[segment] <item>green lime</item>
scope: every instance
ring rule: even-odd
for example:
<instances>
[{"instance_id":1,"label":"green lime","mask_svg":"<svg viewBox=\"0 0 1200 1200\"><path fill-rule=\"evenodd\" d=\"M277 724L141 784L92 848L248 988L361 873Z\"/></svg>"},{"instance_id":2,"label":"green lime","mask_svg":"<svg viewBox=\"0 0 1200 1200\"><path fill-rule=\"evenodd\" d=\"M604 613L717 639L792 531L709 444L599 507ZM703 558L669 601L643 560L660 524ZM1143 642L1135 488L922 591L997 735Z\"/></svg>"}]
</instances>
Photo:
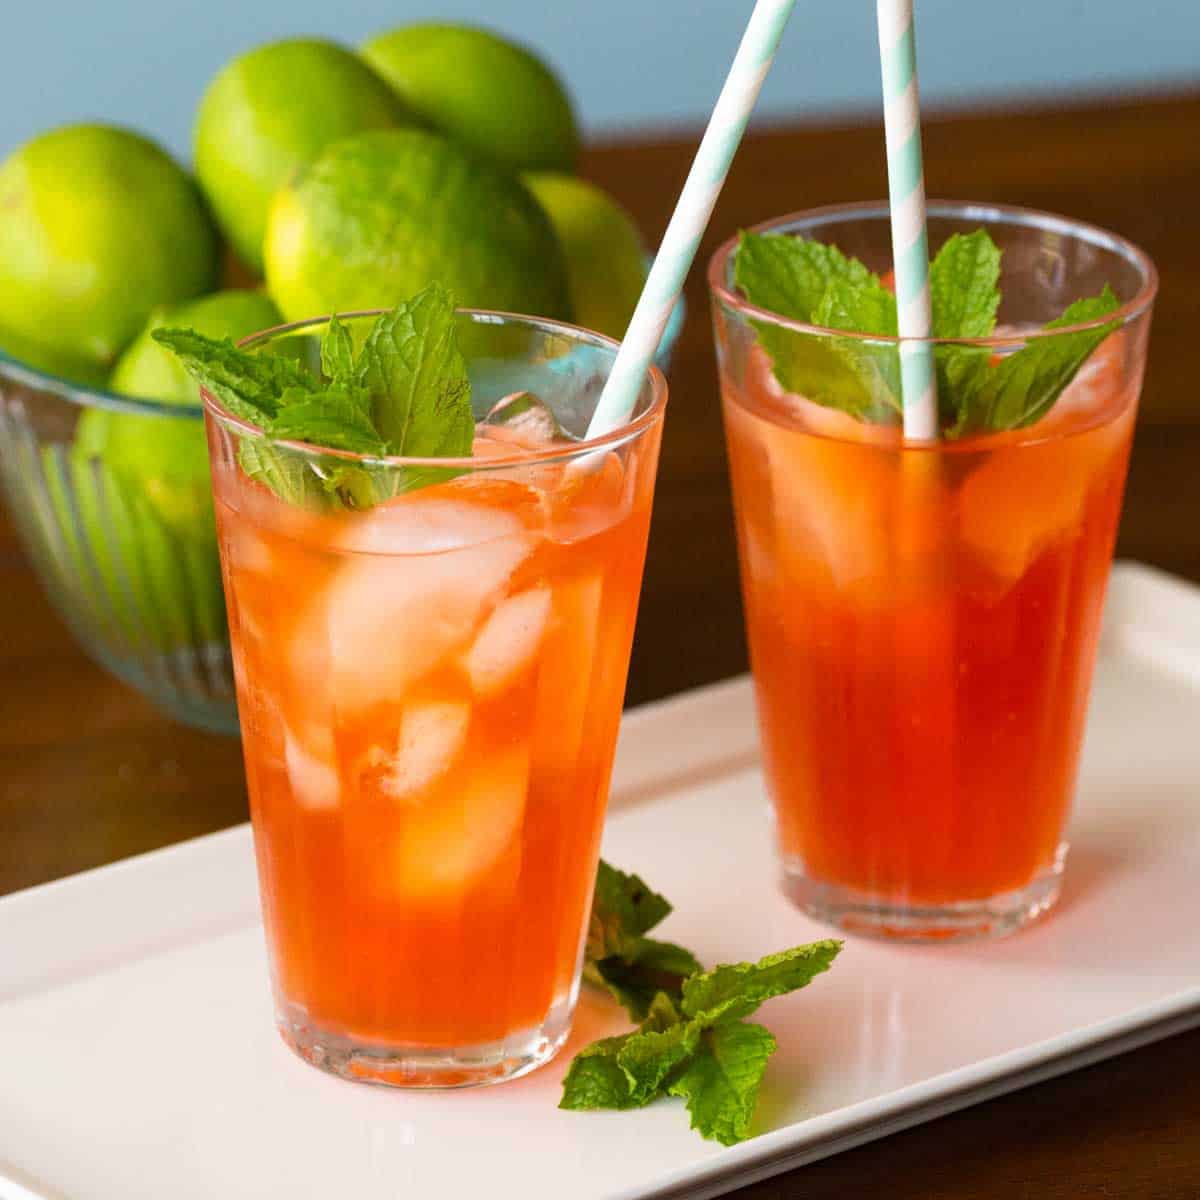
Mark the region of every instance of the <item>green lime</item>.
<instances>
[{"instance_id":1,"label":"green lime","mask_svg":"<svg viewBox=\"0 0 1200 1200\"><path fill-rule=\"evenodd\" d=\"M639 233L630 215L598 187L574 176L550 173L529 173L522 178L549 217L565 253L574 319L582 326L619 339L624 336L647 276L645 250Z\"/></svg>"},{"instance_id":2,"label":"green lime","mask_svg":"<svg viewBox=\"0 0 1200 1200\"><path fill-rule=\"evenodd\" d=\"M270 293L287 320L297 320L337 311L391 306L435 281L448 288L462 305L557 317L570 315L565 260L548 218L518 179L435 134L412 128L359 134L331 146L278 193L272 207L265 247L266 275Z\"/></svg>"},{"instance_id":3,"label":"green lime","mask_svg":"<svg viewBox=\"0 0 1200 1200\"><path fill-rule=\"evenodd\" d=\"M119 394L171 403L198 405L200 401L196 384L177 358L153 339L152 330L168 326L193 329L209 337L237 340L281 323L281 318L274 304L265 294L256 291L231 289L214 293L186 304L154 313L142 332L121 357L111 375L110 388Z\"/></svg>"},{"instance_id":4,"label":"green lime","mask_svg":"<svg viewBox=\"0 0 1200 1200\"><path fill-rule=\"evenodd\" d=\"M428 23L407 26L374 37L362 46L361 52L413 110L433 128L477 153L514 170L539 169L571 171L578 155L579 135L569 96L555 74L530 51L485 30L452 24Z\"/></svg>"},{"instance_id":5,"label":"green lime","mask_svg":"<svg viewBox=\"0 0 1200 1200\"><path fill-rule=\"evenodd\" d=\"M271 197L297 167L309 161L330 143L353 133L403 124L407 117L404 105L388 85L356 54L332 42L315 39L292 39L261 46L233 60L210 82L198 109L194 132L194 154L197 174L224 232L247 267L261 274L263 263L262 247Z\"/></svg>"},{"instance_id":6,"label":"green lime","mask_svg":"<svg viewBox=\"0 0 1200 1200\"><path fill-rule=\"evenodd\" d=\"M217 241L198 192L185 172L157 145L131 132L101 125L76 125L50 131L21 146L0 167L0 327L14 338L75 362L110 365L156 307L197 295L213 285L217 268Z\"/></svg>"}]
</instances>

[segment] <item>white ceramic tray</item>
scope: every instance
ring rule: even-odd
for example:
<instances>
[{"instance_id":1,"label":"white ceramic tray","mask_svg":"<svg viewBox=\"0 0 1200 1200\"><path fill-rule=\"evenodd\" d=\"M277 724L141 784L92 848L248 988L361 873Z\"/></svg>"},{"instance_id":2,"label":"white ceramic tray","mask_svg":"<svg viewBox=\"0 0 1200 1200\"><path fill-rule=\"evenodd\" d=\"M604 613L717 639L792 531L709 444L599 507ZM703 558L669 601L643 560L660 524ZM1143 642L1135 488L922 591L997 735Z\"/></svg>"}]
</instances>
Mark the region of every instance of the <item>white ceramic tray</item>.
<instances>
[{"instance_id":1,"label":"white ceramic tray","mask_svg":"<svg viewBox=\"0 0 1200 1200\"><path fill-rule=\"evenodd\" d=\"M899 947L851 939L834 970L805 991L770 1003L762 1016L780 1040L758 1108L761 1136L730 1150L700 1140L677 1101L626 1114L560 1112L555 1107L568 1058L582 1043L625 1027L620 1014L603 998L584 997L572 1042L556 1063L514 1084L468 1092L403 1094L337 1081L294 1059L273 1033L248 829L242 827L0 900L0 1197L4 1200L195 1200L519 1196L524 1200L708 1196L1200 1024L1200 590L1129 564L1114 573L1063 900L1052 919L1006 941L953 947ZM613 862L642 873L678 905L662 930L711 962L752 957L824 934L776 891L748 680L739 679L635 711L625 720L605 849Z\"/></svg>"}]
</instances>

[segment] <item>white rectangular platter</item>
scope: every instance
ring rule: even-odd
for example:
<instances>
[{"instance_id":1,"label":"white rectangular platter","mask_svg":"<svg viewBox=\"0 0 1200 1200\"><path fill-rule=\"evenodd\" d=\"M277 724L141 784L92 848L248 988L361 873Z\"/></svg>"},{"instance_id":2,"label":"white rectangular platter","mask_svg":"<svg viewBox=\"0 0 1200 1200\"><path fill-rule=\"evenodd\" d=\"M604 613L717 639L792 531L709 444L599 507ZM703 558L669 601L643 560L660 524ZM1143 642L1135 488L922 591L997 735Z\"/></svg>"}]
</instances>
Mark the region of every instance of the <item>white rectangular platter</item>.
<instances>
[{"instance_id":1,"label":"white rectangular platter","mask_svg":"<svg viewBox=\"0 0 1200 1200\"><path fill-rule=\"evenodd\" d=\"M626 1027L619 1011L602 997L584 996L572 1041L558 1061L522 1081L465 1093L397 1093L334 1080L292 1058L273 1031L248 828L243 827L0 899L0 1199L5 1200L175 1200L522 1196L524 1200L710 1196L1200 1023L1200 590L1144 568L1125 564L1114 571L1062 904L1049 920L1003 942L909 948L850 939L834 970L803 992L771 1002L761 1015L780 1040L760 1100L757 1137L731 1150L700 1140L676 1100L633 1113L567 1113L556 1108L562 1074L580 1045ZM777 891L748 679L737 679L629 713L623 731L604 852L617 865L638 871L677 904L662 934L693 947L707 963L752 958L826 933L789 906Z\"/></svg>"}]
</instances>

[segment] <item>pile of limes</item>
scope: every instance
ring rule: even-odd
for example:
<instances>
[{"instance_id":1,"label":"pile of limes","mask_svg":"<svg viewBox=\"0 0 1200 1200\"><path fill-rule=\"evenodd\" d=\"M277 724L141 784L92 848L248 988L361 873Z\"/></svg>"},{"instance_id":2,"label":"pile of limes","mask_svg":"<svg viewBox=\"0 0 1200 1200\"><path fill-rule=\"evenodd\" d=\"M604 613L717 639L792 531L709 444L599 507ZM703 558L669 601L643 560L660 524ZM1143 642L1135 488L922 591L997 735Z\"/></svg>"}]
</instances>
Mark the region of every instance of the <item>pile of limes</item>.
<instances>
[{"instance_id":1,"label":"pile of limes","mask_svg":"<svg viewBox=\"0 0 1200 1200\"><path fill-rule=\"evenodd\" d=\"M322 39L290 39L261 46L233 60L210 82L197 110L194 133L194 178L152 141L124 129L94 124L55 129L30 140L0 165L0 346L9 356L71 381L171 404L195 404L196 390L148 334L164 321L235 339L274 324L339 311L388 306L437 279L454 292L461 304L563 318L620 337L631 314L645 276L643 245L629 216L599 189L574 175L580 140L571 103L558 77L529 50L482 29L428 22L383 33L355 51ZM74 450L80 461L99 459L144 514L172 538L215 548L201 425L96 409L79 422Z\"/></svg>"}]
</instances>

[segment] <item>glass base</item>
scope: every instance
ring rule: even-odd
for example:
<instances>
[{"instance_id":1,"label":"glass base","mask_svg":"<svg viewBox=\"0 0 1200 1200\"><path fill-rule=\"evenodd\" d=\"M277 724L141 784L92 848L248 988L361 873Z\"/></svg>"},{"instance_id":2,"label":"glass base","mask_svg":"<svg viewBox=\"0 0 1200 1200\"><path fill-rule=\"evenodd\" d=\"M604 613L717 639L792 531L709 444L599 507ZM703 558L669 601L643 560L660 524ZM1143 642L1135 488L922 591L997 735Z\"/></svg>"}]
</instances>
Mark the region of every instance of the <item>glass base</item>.
<instances>
[{"instance_id":1,"label":"glass base","mask_svg":"<svg viewBox=\"0 0 1200 1200\"><path fill-rule=\"evenodd\" d=\"M449 1089L501 1083L521 1076L549 1062L567 1040L573 1004L565 1000L556 1005L542 1025L513 1033L499 1041L456 1047L380 1044L325 1030L314 1024L304 1010L292 1006L277 1015L277 1026L285 1043L306 1062L331 1074L349 1080L398 1088Z\"/></svg>"},{"instance_id":2,"label":"glass base","mask_svg":"<svg viewBox=\"0 0 1200 1200\"><path fill-rule=\"evenodd\" d=\"M882 899L842 886L819 881L806 875L801 864L785 861L783 884L785 895L808 915L849 933L890 941L925 942L952 942L1004 937L1045 915L1058 900L1067 846L1061 846L1051 867L1023 888L983 899L931 906L907 905Z\"/></svg>"}]
</instances>

